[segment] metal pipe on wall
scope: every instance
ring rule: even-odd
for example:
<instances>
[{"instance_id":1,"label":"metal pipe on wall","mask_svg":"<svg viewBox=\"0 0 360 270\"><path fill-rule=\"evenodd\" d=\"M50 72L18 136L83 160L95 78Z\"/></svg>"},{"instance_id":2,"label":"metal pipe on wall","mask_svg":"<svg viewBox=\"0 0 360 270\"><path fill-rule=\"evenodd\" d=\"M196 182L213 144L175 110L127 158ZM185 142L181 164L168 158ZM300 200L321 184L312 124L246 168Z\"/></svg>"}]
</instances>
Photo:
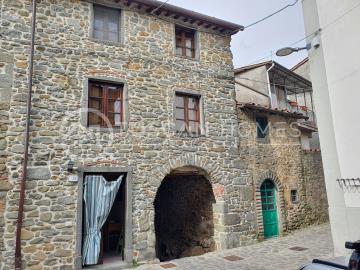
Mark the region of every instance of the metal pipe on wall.
<instances>
[{"instance_id":1,"label":"metal pipe on wall","mask_svg":"<svg viewBox=\"0 0 360 270\"><path fill-rule=\"evenodd\" d=\"M20 194L17 220L16 229L15 254L15 270L22 270L21 258L22 260L21 251L21 232L23 219L23 215L25 195L25 184L27 176L28 155L29 151L29 141L30 125L31 103L32 94L33 74L34 50L35 37L36 21L36 0L32 0L32 12L31 33L31 37L30 54L29 63L28 86L27 107L26 114L26 118L25 141L25 146L23 162L22 171L22 175L20 181Z\"/></svg>"},{"instance_id":2,"label":"metal pipe on wall","mask_svg":"<svg viewBox=\"0 0 360 270\"><path fill-rule=\"evenodd\" d=\"M275 64L273 61L272 64L266 71L267 79L268 86L269 98L269 107L272 108L273 108L272 100L271 85L270 78L269 74L270 70L274 68Z\"/></svg>"}]
</instances>

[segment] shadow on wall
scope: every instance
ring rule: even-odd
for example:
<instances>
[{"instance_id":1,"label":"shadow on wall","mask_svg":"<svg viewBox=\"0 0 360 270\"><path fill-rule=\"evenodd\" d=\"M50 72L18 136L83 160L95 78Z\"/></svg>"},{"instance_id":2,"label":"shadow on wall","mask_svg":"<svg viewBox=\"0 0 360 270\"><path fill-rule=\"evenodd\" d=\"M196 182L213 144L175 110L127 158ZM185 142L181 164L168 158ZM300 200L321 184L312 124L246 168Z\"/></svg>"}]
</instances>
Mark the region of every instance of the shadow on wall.
<instances>
[{"instance_id":1,"label":"shadow on wall","mask_svg":"<svg viewBox=\"0 0 360 270\"><path fill-rule=\"evenodd\" d=\"M213 238L214 232L213 215L212 204L215 203L215 199L210 182L203 175L167 175L158 190L154 204L155 210L156 256L162 261L166 261L179 258L200 255L215 250L215 243Z\"/></svg>"}]
</instances>

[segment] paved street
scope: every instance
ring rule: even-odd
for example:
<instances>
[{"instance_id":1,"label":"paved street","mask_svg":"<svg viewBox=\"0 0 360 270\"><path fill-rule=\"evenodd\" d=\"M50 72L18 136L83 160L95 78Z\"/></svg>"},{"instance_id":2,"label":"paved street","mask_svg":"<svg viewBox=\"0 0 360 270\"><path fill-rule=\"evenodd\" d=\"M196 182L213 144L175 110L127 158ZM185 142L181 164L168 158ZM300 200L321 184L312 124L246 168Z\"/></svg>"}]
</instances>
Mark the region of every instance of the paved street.
<instances>
[{"instance_id":1,"label":"paved street","mask_svg":"<svg viewBox=\"0 0 360 270\"><path fill-rule=\"evenodd\" d=\"M209 253L202 256L185 258L172 261L167 263L143 265L137 268L138 270L152 269L156 270L165 268L186 270L203 269L211 270L224 269L259 270L278 270L282 269L287 270L296 269L300 266L310 261L314 258L325 258L332 257L332 243L330 233L330 228L328 224L318 226L314 226L294 233L288 236L276 239L269 240L253 245L224 251ZM295 250L289 249L296 247L303 250ZM235 261L230 261L229 259L235 259ZM223 257L229 257L226 259ZM242 259L236 258L241 257Z\"/></svg>"}]
</instances>

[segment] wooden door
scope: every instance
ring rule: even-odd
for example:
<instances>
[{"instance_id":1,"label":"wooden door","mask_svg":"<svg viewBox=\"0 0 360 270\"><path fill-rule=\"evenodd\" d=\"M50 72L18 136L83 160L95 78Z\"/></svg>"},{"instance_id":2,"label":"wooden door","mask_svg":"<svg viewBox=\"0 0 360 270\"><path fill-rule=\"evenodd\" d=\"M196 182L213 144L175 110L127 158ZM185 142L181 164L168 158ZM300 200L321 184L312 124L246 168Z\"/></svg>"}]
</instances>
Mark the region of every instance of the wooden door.
<instances>
[{"instance_id":1,"label":"wooden door","mask_svg":"<svg viewBox=\"0 0 360 270\"><path fill-rule=\"evenodd\" d=\"M264 237L267 238L275 237L279 235L278 220L277 206L276 197L276 189L274 183L270 180L266 180L261 187L261 195L262 211L263 217L264 233Z\"/></svg>"}]
</instances>

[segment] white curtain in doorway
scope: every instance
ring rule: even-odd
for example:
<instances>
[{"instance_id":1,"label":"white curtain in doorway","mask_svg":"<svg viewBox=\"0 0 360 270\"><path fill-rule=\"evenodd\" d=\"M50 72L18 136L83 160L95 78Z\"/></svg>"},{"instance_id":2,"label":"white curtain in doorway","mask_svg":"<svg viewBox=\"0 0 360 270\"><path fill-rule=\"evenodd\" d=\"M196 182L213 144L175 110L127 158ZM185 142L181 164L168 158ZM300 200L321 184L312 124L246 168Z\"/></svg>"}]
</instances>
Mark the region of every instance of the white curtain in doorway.
<instances>
[{"instance_id":1,"label":"white curtain in doorway","mask_svg":"<svg viewBox=\"0 0 360 270\"><path fill-rule=\"evenodd\" d=\"M123 178L123 175L119 177L116 181L109 182L101 175L86 175L84 183L84 191L85 213L84 219L85 225L83 248L82 257L83 261L83 265L93 265L98 263L100 251L101 237L101 229L105 222L110 212Z\"/></svg>"}]
</instances>

